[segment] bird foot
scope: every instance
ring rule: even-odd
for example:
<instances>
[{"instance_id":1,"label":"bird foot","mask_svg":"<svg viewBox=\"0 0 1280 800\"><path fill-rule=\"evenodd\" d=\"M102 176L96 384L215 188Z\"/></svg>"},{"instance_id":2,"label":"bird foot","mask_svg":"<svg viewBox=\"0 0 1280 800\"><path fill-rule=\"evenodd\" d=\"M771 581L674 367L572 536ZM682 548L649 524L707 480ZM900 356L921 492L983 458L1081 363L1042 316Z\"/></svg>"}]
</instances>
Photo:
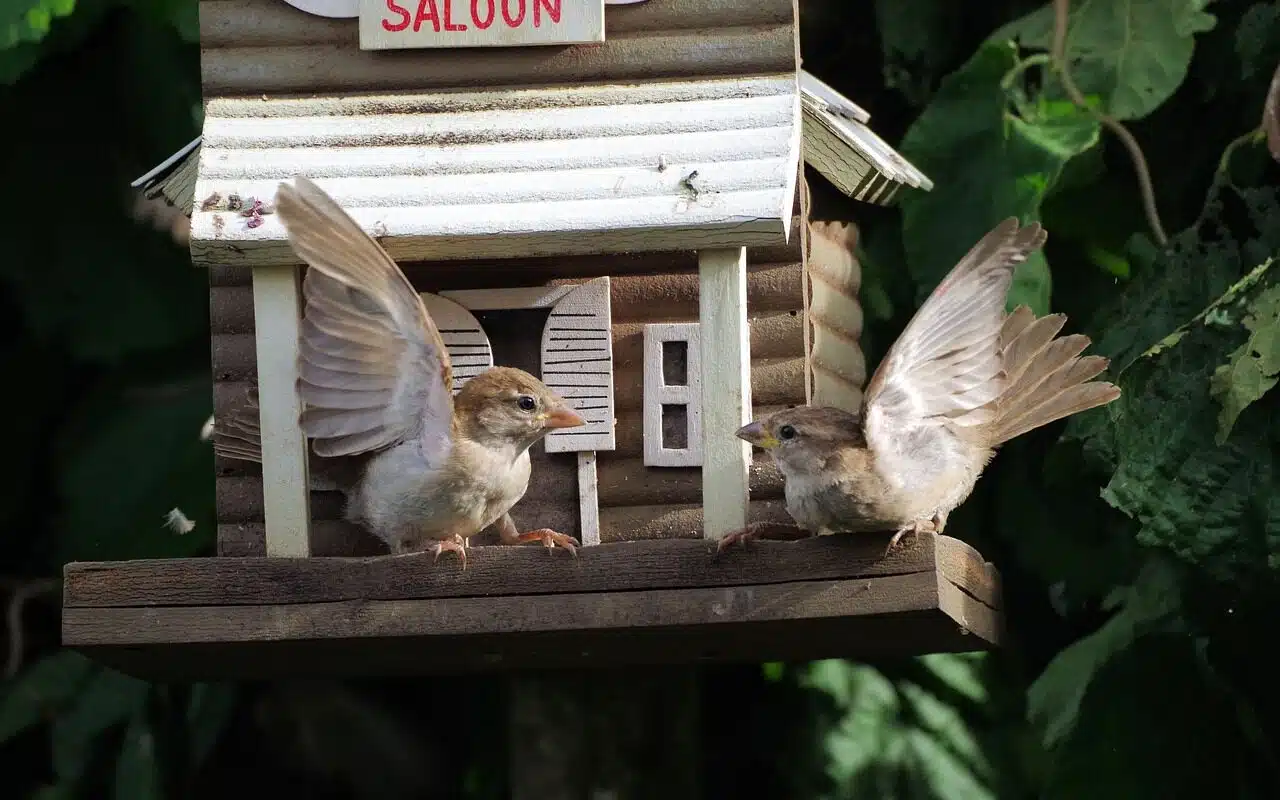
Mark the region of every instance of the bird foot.
<instances>
[{"instance_id":1,"label":"bird foot","mask_svg":"<svg viewBox=\"0 0 1280 800\"><path fill-rule=\"evenodd\" d=\"M461 569L465 572L467 560L467 553L463 544L459 543L459 537L454 538L437 542L432 549L433 554L434 552L433 565L437 562L443 552L448 551L456 552L459 556L461 560Z\"/></svg>"},{"instance_id":2,"label":"bird foot","mask_svg":"<svg viewBox=\"0 0 1280 800\"><path fill-rule=\"evenodd\" d=\"M516 537L515 542L520 543L540 541L550 551L557 546L567 549L576 558L576 550L581 544L576 538L560 533L548 528L543 528L520 534Z\"/></svg>"},{"instance_id":3,"label":"bird foot","mask_svg":"<svg viewBox=\"0 0 1280 800\"><path fill-rule=\"evenodd\" d=\"M719 539L716 548L717 555L735 544L745 547L752 540L760 537L763 526L759 523L751 523L743 528L729 533Z\"/></svg>"},{"instance_id":4,"label":"bird foot","mask_svg":"<svg viewBox=\"0 0 1280 800\"><path fill-rule=\"evenodd\" d=\"M884 551L882 558L888 556L901 542L908 533L913 537L921 533L936 533L938 529L935 516L934 520L918 520L910 524L899 529L890 540Z\"/></svg>"},{"instance_id":5,"label":"bird foot","mask_svg":"<svg viewBox=\"0 0 1280 800\"><path fill-rule=\"evenodd\" d=\"M716 547L716 554L722 553L726 549L736 544L744 546L749 542L756 539L795 540L809 538L811 533L795 525L777 522L761 521L752 523L739 530L731 532L720 538Z\"/></svg>"}]
</instances>

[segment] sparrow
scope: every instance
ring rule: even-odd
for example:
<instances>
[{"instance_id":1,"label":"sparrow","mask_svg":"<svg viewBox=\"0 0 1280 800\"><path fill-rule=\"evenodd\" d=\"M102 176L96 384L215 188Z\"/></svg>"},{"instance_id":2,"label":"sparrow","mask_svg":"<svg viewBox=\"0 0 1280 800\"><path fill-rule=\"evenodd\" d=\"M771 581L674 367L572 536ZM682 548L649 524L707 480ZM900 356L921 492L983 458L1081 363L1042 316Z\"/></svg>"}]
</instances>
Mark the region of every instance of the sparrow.
<instances>
[{"instance_id":1,"label":"sparrow","mask_svg":"<svg viewBox=\"0 0 1280 800\"><path fill-rule=\"evenodd\" d=\"M577 539L546 528L520 533L508 512L526 493L531 470L529 448L553 429L581 426L586 421L531 373L508 367L493 367L465 382L453 397L450 356L419 295L390 256L333 199L311 181L300 177L294 186L280 184L275 205L295 253L309 265L303 283L304 307L301 325L298 390L303 406L299 424L310 443L311 488L341 491L345 496L345 518L369 529L397 555L431 549L437 562L443 551L455 551L466 569L465 540L496 522L503 544L540 541L548 548L562 546L576 556ZM228 458L262 462L256 389L245 406L214 426L215 452Z\"/></svg>"},{"instance_id":2,"label":"sparrow","mask_svg":"<svg viewBox=\"0 0 1280 800\"><path fill-rule=\"evenodd\" d=\"M949 513L968 497L999 445L1055 420L1112 402L1120 396L1120 388L1108 382L1089 380L1108 368L1108 358L1080 355L1091 342L1081 333L1055 338L1067 320L1062 313L1037 318L1025 304L1006 314L1006 296L1016 267L1046 242L1047 234L1037 222L1020 228L1016 218L1008 218L991 230L962 258L926 300L891 347L869 382L857 414L836 408L802 407L782 410L741 427L736 436L767 451L784 476L786 509L797 525L767 537L792 539L843 532L895 531L885 551L886 556L906 533L943 532ZM721 538L717 549L762 536L763 522Z\"/></svg>"}]
</instances>

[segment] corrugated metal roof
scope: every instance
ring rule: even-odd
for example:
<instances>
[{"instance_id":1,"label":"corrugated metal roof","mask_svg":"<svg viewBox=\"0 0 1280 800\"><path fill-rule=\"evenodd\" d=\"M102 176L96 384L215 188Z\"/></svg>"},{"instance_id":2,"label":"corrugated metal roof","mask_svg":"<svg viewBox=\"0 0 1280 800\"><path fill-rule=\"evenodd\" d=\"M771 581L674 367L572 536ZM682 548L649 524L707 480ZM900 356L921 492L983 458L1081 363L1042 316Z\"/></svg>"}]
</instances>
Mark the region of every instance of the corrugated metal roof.
<instances>
[{"instance_id":1,"label":"corrugated metal roof","mask_svg":"<svg viewBox=\"0 0 1280 800\"><path fill-rule=\"evenodd\" d=\"M868 113L807 71L802 70L800 76L803 116L803 143L805 160L844 193L858 200L884 205L892 201L903 186L927 191L932 189L933 182L870 129Z\"/></svg>"},{"instance_id":2,"label":"corrugated metal roof","mask_svg":"<svg viewBox=\"0 0 1280 800\"><path fill-rule=\"evenodd\" d=\"M790 222L799 153L799 99L795 74L636 84L375 96L261 99L223 98L208 100L192 226L192 257L200 264L296 263L278 216L267 214L257 226L225 205L232 195L271 202L279 183L302 174L320 185L399 260L535 256L776 244L785 241Z\"/></svg>"}]
</instances>

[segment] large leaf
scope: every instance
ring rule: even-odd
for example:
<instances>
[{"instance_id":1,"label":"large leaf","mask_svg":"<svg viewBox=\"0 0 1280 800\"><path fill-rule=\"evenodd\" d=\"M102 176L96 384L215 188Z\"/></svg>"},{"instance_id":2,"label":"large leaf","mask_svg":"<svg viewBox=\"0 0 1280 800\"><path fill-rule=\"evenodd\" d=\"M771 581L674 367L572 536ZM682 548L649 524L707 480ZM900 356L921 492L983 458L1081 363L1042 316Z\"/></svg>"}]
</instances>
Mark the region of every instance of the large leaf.
<instances>
[{"instance_id":1,"label":"large leaf","mask_svg":"<svg viewBox=\"0 0 1280 800\"><path fill-rule=\"evenodd\" d=\"M1250 306L1272 293L1280 273L1269 261L1232 288L1190 322L1174 331L1131 363L1118 377L1123 393L1111 415L1118 466L1103 494L1104 499L1140 523L1139 539L1145 544L1164 547L1221 579L1245 581L1270 565L1280 569L1280 468L1272 419L1280 405L1272 394L1242 410L1229 437L1218 443L1219 404L1214 397L1214 378L1219 366L1250 337L1245 325Z\"/></svg>"},{"instance_id":2,"label":"large leaf","mask_svg":"<svg viewBox=\"0 0 1280 800\"><path fill-rule=\"evenodd\" d=\"M830 775L841 798L922 797L996 798L994 783L997 777L981 741L954 701L960 699L981 708L988 698L986 688L976 675L984 657L975 654L924 656L920 671L929 676L928 687L907 679L895 681L873 667L836 660L819 661L807 666L801 684L827 693L844 712L844 717L825 739Z\"/></svg>"},{"instance_id":3,"label":"large leaf","mask_svg":"<svg viewBox=\"0 0 1280 800\"><path fill-rule=\"evenodd\" d=\"M52 716L71 702L94 671L95 665L81 654L68 650L60 650L44 657L30 666L13 681L0 687L0 744Z\"/></svg>"},{"instance_id":4,"label":"large leaf","mask_svg":"<svg viewBox=\"0 0 1280 800\"><path fill-rule=\"evenodd\" d=\"M900 91L914 107L927 103L934 84L944 70L943 66L956 50L958 42L953 32L959 18L966 11L957 4L932 0L875 0L875 17L883 59L883 72L885 87Z\"/></svg>"},{"instance_id":5,"label":"large leaf","mask_svg":"<svg viewBox=\"0 0 1280 800\"><path fill-rule=\"evenodd\" d=\"M125 732L116 764L114 787L114 800L164 800L161 769L157 756L155 736L144 711L140 708L132 717Z\"/></svg>"},{"instance_id":6,"label":"large leaf","mask_svg":"<svg viewBox=\"0 0 1280 800\"><path fill-rule=\"evenodd\" d=\"M237 699L237 693L234 684L221 684L199 683L191 687L187 716L190 762L193 769L200 767L212 751L230 721Z\"/></svg>"},{"instance_id":7,"label":"large leaf","mask_svg":"<svg viewBox=\"0 0 1280 800\"><path fill-rule=\"evenodd\" d=\"M0 49L5 49L24 42L38 42L49 32L55 18L69 16L75 8L75 0L4 0L0 5Z\"/></svg>"},{"instance_id":8,"label":"large leaf","mask_svg":"<svg viewBox=\"0 0 1280 800\"><path fill-rule=\"evenodd\" d=\"M97 671L68 711L55 720L53 728L53 764L60 781L72 782L80 777L92 755L92 742L103 733L131 720L144 709L150 687L146 682L106 668Z\"/></svg>"},{"instance_id":9,"label":"large leaf","mask_svg":"<svg viewBox=\"0 0 1280 800\"><path fill-rule=\"evenodd\" d=\"M1068 737L1074 728L1080 708L1091 682L1102 667L1141 635L1156 630L1176 629L1180 624L1177 614L1180 608L1179 577L1174 567L1162 560L1152 559L1147 563L1133 586L1115 591L1108 600L1108 605L1119 610L1099 630L1071 644L1053 659L1028 692L1028 715L1041 732L1046 747L1052 748Z\"/></svg>"},{"instance_id":10,"label":"large leaf","mask_svg":"<svg viewBox=\"0 0 1280 800\"><path fill-rule=\"evenodd\" d=\"M1073 78L1085 94L1101 96L1106 112L1121 120L1144 118L1169 98L1184 81L1195 49L1195 35L1213 29L1217 19L1203 10L1212 0L1084 0L1072 4L1067 44ZM1050 50L1053 35L1054 13L1050 4L998 30L991 39L999 41L1016 38L1024 46Z\"/></svg>"},{"instance_id":11,"label":"large leaf","mask_svg":"<svg viewBox=\"0 0 1280 800\"><path fill-rule=\"evenodd\" d=\"M1219 796L1251 800L1275 796L1275 773L1263 778L1271 791L1263 794L1248 790L1248 762L1257 756L1241 732L1233 703L1208 681L1196 640L1183 632L1154 631L1119 652L1097 672L1080 707L1076 730L1056 748L1046 784L1039 796L1047 800L1176 800Z\"/></svg>"},{"instance_id":12,"label":"large leaf","mask_svg":"<svg viewBox=\"0 0 1280 800\"><path fill-rule=\"evenodd\" d=\"M1248 340L1229 355L1228 362L1215 369L1212 381L1212 394L1222 405L1215 442L1220 445L1224 443L1237 419L1244 409L1275 387L1280 373L1280 285L1271 285L1251 300L1245 308L1242 323L1250 332ZM1269 260L1260 269L1269 269L1273 261Z\"/></svg>"},{"instance_id":13,"label":"large leaf","mask_svg":"<svg viewBox=\"0 0 1280 800\"><path fill-rule=\"evenodd\" d=\"M907 264L922 300L965 252L1002 219L1013 215L1027 222L1038 218L1040 205L1070 159L1096 145L1099 127L1092 119L1067 104L1027 103L1016 117L1008 111L1009 98L1001 82L1017 63L1016 49L1008 43L988 43L944 82L932 102L909 129L902 143L902 152L936 182L933 191L911 193L901 201ZM1040 315L1049 311L1050 273L1042 253L1037 253L1018 268L1009 297L1010 306L1026 302Z\"/></svg>"}]
</instances>

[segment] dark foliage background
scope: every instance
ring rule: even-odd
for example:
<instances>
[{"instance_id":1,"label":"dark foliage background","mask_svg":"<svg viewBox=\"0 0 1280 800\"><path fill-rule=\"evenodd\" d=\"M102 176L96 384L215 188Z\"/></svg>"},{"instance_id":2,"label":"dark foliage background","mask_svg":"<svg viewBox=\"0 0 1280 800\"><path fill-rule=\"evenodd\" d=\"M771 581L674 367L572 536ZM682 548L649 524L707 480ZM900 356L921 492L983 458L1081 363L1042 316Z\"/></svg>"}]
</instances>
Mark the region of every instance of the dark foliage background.
<instances>
[{"instance_id":1,"label":"dark foliage background","mask_svg":"<svg viewBox=\"0 0 1280 800\"><path fill-rule=\"evenodd\" d=\"M1090 333L1126 392L1119 402L1007 445L947 530L971 541L1004 573L1011 645L995 655L930 656L893 663L761 664L699 671L695 732L678 741L708 797L849 798L1259 798L1280 796L1280 699L1267 650L1280 631L1280 407L1273 389L1280 366L1280 281L1271 265L1280 242L1277 170L1258 129L1267 86L1280 55L1280 3L1230 0L1082 0L1074 4L1068 60L1087 101L1128 125L1146 153L1168 242L1162 245L1144 218L1133 163L1114 135L1069 100L1048 61L1053 11L1032 0L955 3L948 0L802 1L804 65L871 111L876 129L938 184L888 210L853 203L813 176L816 218L856 219L862 230L867 349L873 362L956 257L1002 216L1042 219L1052 234L1045 256L1020 271L1011 301L1071 314L1070 328ZM0 216L0 373L9 377L6 476L0 484L0 596L20 625L3 629L12 674L0 676L0 796L40 798L268 797L289 789L314 798L495 798L508 796L507 682L499 680L157 686L104 670L57 646L57 577L64 561L201 554L212 552L212 455L197 434L210 412L205 276L165 234L132 220L129 182L194 137L201 121L195 0L0 0L0 114L10 142L0 153L6 209ZM176 506L197 524L183 535L163 525ZM661 795L664 777L654 771L642 796Z\"/></svg>"}]
</instances>

